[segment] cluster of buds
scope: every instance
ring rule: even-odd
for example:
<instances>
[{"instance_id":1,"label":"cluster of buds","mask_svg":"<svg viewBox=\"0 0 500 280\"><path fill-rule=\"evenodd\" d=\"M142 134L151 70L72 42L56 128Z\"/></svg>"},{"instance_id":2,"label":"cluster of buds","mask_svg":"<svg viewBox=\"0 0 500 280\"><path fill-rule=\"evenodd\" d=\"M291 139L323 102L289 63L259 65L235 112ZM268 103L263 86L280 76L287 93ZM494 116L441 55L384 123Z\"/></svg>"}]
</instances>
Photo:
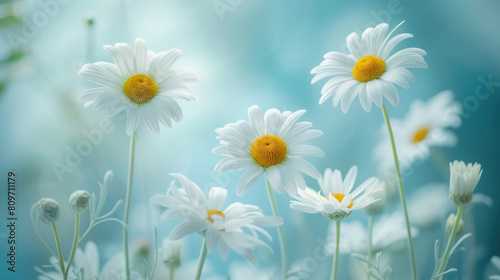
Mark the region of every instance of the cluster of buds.
<instances>
[{"instance_id":1,"label":"cluster of buds","mask_svg":"<svg viewBox=\"0 0 500 280\"><path fill-rule=\"evenodd\" d=\"M39 219L43 222L49 224L55 223L59 219L60 213L60 208L59 203L55 200L51 198L41 198L37 203L37 210ZM89 205L90 194L84 190L77 190L70 195L69 202L75 212L75 213L79 214L87 210Z\"/></svg>"}]
</instances>

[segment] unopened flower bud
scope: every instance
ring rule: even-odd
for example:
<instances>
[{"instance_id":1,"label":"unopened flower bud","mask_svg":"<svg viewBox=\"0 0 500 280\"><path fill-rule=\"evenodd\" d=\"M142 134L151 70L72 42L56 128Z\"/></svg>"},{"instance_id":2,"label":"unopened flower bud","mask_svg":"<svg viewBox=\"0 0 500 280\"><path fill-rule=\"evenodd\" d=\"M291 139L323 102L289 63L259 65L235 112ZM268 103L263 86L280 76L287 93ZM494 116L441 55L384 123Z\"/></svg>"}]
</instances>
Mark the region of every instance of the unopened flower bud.
<instances>
[{"instance_id":1,"label":"unopened flower bud","mask_svg":"<svg viewBox=\"0 0 500 280\"><path fill-rule=\"evenodd\" d=\"M85 190L78 190L72 193L69 199L69 202L73 208L76 214L77 213L81 213L88 209L90 196L89 193Z\"/></svg>"},{"instance_id":2,"label":"unopened flower bud","mask_svg":"<svg viewBox=\"0 0 500 280\"><path fill-rule=\"evenodd\" d=\"M460 206L464 206L468 204L472 201L473 192L477 185L481 176L482 172L481 165L476 163L472 164L470 163L466 165L463 161L455 161L450 163L450 198L455 205Z\"/></svg>"},{"instance_id":3,"label":"unopened flower bud","mask_svg":"<svg viewBox=\"0 0 500 280\"><path fill-rule=\"evenodd\" d=\"M57 221L59 217L60 213L59 208L59 203L53 199L49 198L43 198L38 201L37 206L38 216L41 221L47 223L47 224L51 224Z\"/></svg>"},{"instance_id":4,"label":"unopened flower bud","mask_svg":"<svg viewBox=\"0 0 500 280\"><path fill-rule=\"evenodd\" d=\"M451 234L452 231L457 218L455 214L451 213L453 214L450 214L446 221L446 226L445 226L448 233L449 234ZM461 218L457 229L456 236L460 235L463 231L464 227L464 223L462 219Z\"/></svg>"}]
</instances>

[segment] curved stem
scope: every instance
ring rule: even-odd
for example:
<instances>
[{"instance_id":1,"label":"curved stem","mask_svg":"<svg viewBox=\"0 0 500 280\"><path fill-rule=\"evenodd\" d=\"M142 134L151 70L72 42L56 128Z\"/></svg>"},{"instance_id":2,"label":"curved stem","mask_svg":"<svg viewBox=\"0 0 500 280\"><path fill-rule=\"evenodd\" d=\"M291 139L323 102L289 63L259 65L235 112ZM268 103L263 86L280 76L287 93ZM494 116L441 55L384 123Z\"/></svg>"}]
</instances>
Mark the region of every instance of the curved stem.
<instances>
[{"instance_id":1,"label":"curved stem","mask_svg":"<svg viewBox=\"0 0 500 280\"><path fill-rule=\"evenodd\" d=\"M131 195L132 190L133 172L134 165L135 147L135 133L131 134L130 147L129 160L128 175L127 188L125 205L124 224L125 224L123 233L124 239L124 248L125 266L126 280L130 280L130 265L129 261L128 238L128 225L130 205Z\"/></svg>"},{"instance_id":2,"label":"curved stem","mask_svg":"<svg viewBox=\"0 0 500 280\"><path fill-rule=\"evenodd\" d=\"M441 274L445 269L449 260L451 250L453 246L454 240L456 236L459 225L461 219L463 208L464 207L460 206L457 211L456 218L456 220L454 224L448 240L448 242L441 262L438 270L436 274L437 275ZM435 279L440 279L443 277L439 276L441 277L435 277Z\"/></svg>"},{"instance_id":3,"label":"curved stem","mask_svg":"<svg viewBox=\"0 0 500 280\"><path fill-rule=\"evenodd\" d=\"M70 268L76 252L80 238L79 240L79 231L80 219L80 215L79 213L75 213L75 229L73 243L70 255L68 262L66 266L65 274L65 278L69 277L68 276L69 270Z\"/></svg>"},{"instance_id":4,"label":"curved stem","mask_svg":"<svg viewBox=\"0 0 500 280\"><path fill-rule=\"evenodd\" d=\"M60 241L57 229L55 223L52 223L52 228L55 240L57 250L59 259L59 266L61 270L62 275L64 280L67 280L67 276L65 270L64 264L64 260L60 243Z\"/></svg>"},{"instance_id":5,"label":"curved stem","mask_svg":"<svg viewBox=\"0 0 500 280\"><path fill-rule=\"evenodd\" d=\"M285 240L284 231L282 225L280 225L279 227L278 225L278 230L280 246L281 259L282 279L285 280L287 279L287 249ZM277 208L272 189L269 182L266 177L266 185L269 198L270 202L273 212L274 216L279 217L279 213Z\"/></svg>"},{"instance_id":6,"label":"curved stem","mask_svg":"<svg viewBox=\"0 0 500 280\"><path fill-rule=\"evenodd\" d=\"M385 104L382 104L382 111L386 124L390 138L397 175L398 181L399 192L404 212L408 241L411 263L413 279L417 280L417 270L414 250L413 241L411 233L411 228L409 218L404 190L399 162L396 149L394 138L390 122L385 106Z\"/></svg>"},{"instance_id":7,"label":"curved stem","mask_svg":"<svg viewBox=\"0 0 500 280\"><path fill-rule=\"evenodd\" d=\"M374 215L369 215L368 235L368 261L371 262L372 258L372 243L373 233ZM370 266L368 266L367 275L367 279L369 280L370 278L369 270Z\"/></svg>"},{"instance_id":8,"label":"curved stem","mask_svg":"<svg viewBox=\"0 0 500 280\"><path fill-rule=\"evenodd\" d=\"M206 240L206 238L204 238L202 246L200 253L199 258L197 269L195 277L195 280L199 280L201 277L202 271L206 257L207 253Z\"/></svg>"},{"instance_id":9,"label":"curved stem","mask_svg":"<svg viewBox=\"0 0 500 280\"><path fill-rule=\"evenodd\" d=\"M337 276L338 266L339 253L340 239L340 225L341 221L339 220L340 221L336 221L336 242L335 251L333 268L332 275L333 280L336 280Z\"/></svg>"}]
</instances>

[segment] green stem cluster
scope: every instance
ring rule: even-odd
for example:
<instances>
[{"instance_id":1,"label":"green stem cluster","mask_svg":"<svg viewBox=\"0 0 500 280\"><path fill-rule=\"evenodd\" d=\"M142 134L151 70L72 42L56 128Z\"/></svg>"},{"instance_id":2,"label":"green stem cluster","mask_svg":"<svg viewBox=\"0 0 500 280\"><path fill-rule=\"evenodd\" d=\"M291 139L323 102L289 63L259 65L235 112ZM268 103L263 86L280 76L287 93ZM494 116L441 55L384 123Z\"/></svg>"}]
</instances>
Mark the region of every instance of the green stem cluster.
<instances>
[{"instance_id":1,"label":"green stem cluster","mask_svg":"<svg viewBox=\"0 0 500 280\"><path fill-rule=\"evenodd\" d=\"M459 206L457 211L456 218L456 219L449 237L445 251L443 257L436 275L439 275L444 272L445 269L448 263L452 247L453 247L454 240L457 234L463 210L463 206ZM439 276L434 279L440 279L443 277Z\"/></svg>"}]
</instances>

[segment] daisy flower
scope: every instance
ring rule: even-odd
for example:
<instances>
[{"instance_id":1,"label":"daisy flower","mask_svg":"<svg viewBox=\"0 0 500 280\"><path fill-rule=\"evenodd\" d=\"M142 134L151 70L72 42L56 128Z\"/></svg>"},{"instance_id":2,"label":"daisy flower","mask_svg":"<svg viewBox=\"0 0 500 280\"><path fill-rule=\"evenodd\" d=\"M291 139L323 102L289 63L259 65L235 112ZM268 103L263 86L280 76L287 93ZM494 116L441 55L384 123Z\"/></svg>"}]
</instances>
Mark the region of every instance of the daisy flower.
<instances>
[{"instance_id":1,"label":"daisy flower","mask_svg":"<svg viewBox=\"0 0 500 280\"><path fill-rule=\"evenodd\" d=\"M145 40L137 38L135 42L135 48L133 52L129 45L124 43L118 43L113 46L107 45L103 47L112 57L115 63L103 62L98 62L90 64L85 64L79 72L79 75L102 86L85 91L78 98L86 107L93 104L96 110L106 109L109 116L113 116L123 110L127 110L127 134L130 135L136 131L139 123L143 122L148 129L156 136L159 132L159 122L171 128L172 120L179 122L182 118L182 111L175 99L197 100L197 97L184 83L198 81L198 76L193 73L178 69L172 68L172 64L179 58L182 53L179 49L174 49L164 52L155 53L148 49Z\"/></svg>"},{"instance_id":2,"label":"daisy flower","mask_svg":"<svg viewBox=\"0 0 500 280\"><path fill-rule=\"evenodd\" d=\"M466 165L463 161L459 161L450 162L450 197L453 203L458 206L463 206L469 204L472 200L473 192L477 185L481 177L482 173L481 165L477 163L471 164L470 162Z\"/></svg>"},{"instance_id":3,"label":"daisy flower","mask_svg":"<svg viewBox=\"0 0 500 280\"><path fill-rule=\"evenodd\" d=\"M161 216L162 220L174 218L180 218L184 221L173 229L170 235L171 239L176 240L194 232L199 232L205 236L207 248L210 253L218 243L223 260L227 258L230 248L243 256L252 263L257 262L251 251L257 246L269 246L259 239L258 232L272 240L270 235L259 226L277 226L283 224L282 217L270 217L264 216L261 209L256 206L239 203L233 203L223 210L227 195L227 190L219 187L212 187L207 198L201 188L181 174L170 174L178 180L182 187L178 188L173 180L166 195L153 196L149 202L168 208Z\"/></svg>"},{"instance_id":4,"label":"daisy flower","mask_svg":"<svg viewBox=\"0 0 500 280\"><path fill-rule=\"evenodd\" d=\"M362 209L367 206L376 201L373 195L379 189L373 189L378 183L378 179L373 177L366 180L353 191L353 189L357 174L357 167L353 165L343 180L342 175L339 170L332 171L331 169L326 169L323 177L317 180L322 191L317 192L311 188L301 189L298 190L298 195L293 197L299 201L291 201L290 207L295 210L301 211L307 213L321 213L327 218L331 220L339 221L349 216L352 211Z\"/></svg>"},{"instance_id":5,"label":"daisy flower","mask_svg":"<svg viewBox=\"0 0 500 280\"><path fill-rule=\"evenodd\" d=\"M449 129L452 128L458 128L461 124L462 106L454 100L453 92L449 91L443 91L425 102L421 100L416 100L411 104L408 114L402 119L390 119L392 127L400 164L403 169L409 168L412 163L418 160L424 160L429 156L433 147L451 147L456 145L458 141L456 134ZM393 167L394 161L391 149L390 139L386 132L385 124L380 130L383 137L375 150L374 155L380 163L380 167L385 170Z\"/></svg>"},{"instance_id":6,"label":"daisy flower","mask_svg":"<svg viewBox=\"0 0 500 280\"><path fill-rule=\"evenodd\" d=\"M263 173L274 191L282 194L284 190L291 195L296 195L297 188L304 189L306 185L301 173L304 173L314 178L319 178L320 174L312 164L301 158L305 156L324 157L324 152L317 147L304 144L308 141L324 134L320 131L309 129L313 125L309 122L298 122L298 119L307 111L301 110L294 112L286 111L282 113L276 109L268 109L263 116L260 108L255 105L248 109L249 121L240 121L226 125L216 130L221 146L215 148L212 152L226 157L215 165L215 172L221 172L232 170L248 169L239 180L237 187L237 194L242 197Z\"/></svg>"},{"instance_id":7,"label":"daisy flower","mask_svg":"<svg viewBox=\"0 0 500 280\"><path fill-rule=\"evenodd\" d=\"M371 110L372 101L379 107L383 105L383 96L394 106L398 106L399 98L398 91L395 85L405 88L409 88L409 81L414 81L414 75L406 68L428 68L423 58L426 52L418 48L406 48L390 56L394 48L402 41L414 36L408 33L399 34L391 38L392 33L404 22L402 22L387 35L388 24L382 23L373 28L366 29L361 36L354 32L349 35L346 40L350 54L345 54L338 52L330 52L324 55L325 60L318 66L312 69L311 74L316 74L312 81L314 83L326 77L332 77L324 86L321 93L320 104L332 97L335 108L341 102L342 111L346 113L355 97L359 94L359 98L362 106L367 112Z\"/></svg>"}]
</instances>

